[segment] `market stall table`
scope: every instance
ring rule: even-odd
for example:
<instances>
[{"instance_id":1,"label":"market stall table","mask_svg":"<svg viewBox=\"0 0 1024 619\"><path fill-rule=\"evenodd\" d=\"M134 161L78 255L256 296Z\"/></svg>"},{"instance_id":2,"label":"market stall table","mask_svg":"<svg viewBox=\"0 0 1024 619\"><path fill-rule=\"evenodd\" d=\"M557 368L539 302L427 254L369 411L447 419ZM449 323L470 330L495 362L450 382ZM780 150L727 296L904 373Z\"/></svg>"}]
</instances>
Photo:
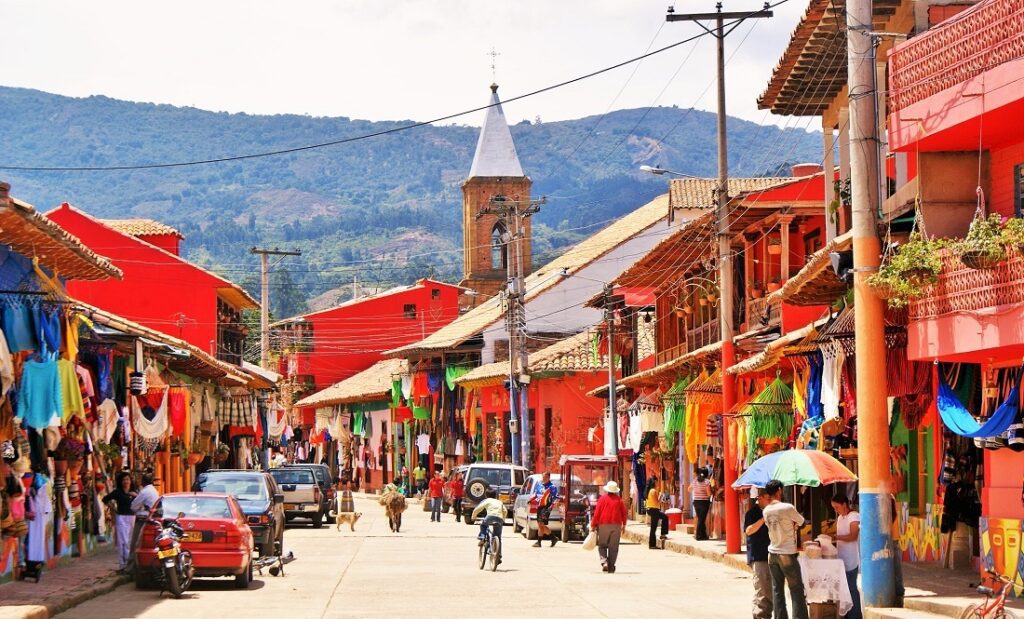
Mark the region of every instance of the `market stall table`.
<instances>
[{"instance_id":1,"label":"market stall table","mask_svg":"<svg viewBox=\"0 0 1024 619\"><path fill-rule=\"evenodd\" d=\"M838 609L840 617L846 614L853 608L853 600L846 577L845 567L841 559L810 559L801 554L798 559L800 565L806 600L809 604L833 601L838 602Z\"/></svg>"}]
</instances>

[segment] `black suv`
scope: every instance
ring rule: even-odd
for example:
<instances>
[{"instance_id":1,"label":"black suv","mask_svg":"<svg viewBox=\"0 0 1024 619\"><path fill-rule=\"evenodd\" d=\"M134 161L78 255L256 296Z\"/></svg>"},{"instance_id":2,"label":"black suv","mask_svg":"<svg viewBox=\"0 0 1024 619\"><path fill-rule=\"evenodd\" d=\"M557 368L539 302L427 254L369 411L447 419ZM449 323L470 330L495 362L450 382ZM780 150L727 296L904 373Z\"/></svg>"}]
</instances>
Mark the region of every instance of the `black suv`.
<instances>
[{"instance_id":1,"label":"black suv","mask_svg":"<svg viewBox=\"0 0 1024 619\"><path fill-rule=\"evenodd\" d=\"M470 465L464 472L465 486L465 492L462 501L462 512L464 520L467 524L473 524L472 511L484 498L487 490L493 488L497 493L497 497L505 506L508 512L508 517L512 517L515 496L524 483L530 472L527 468L506 463L490 462L479 462Z\"/></svg>"},{"instance_id":2,"label":"black suv","mask_svg":"<svg viewBox=\"0 0 1024 619\"><path fill-rule=\"evenodd\" d=\"M296 463L292 464L286 464L281 468L304 468L312 471L317 484L320 489L320 514L321 520L333 524L334 520L329 514L334 509L335 489L334 481L328 466L323 464L301 463Z\"/></svg>"},{"instance_id":3,"label":"black suv","mask_svg":"<svg viewBox=\"0 0 1024 619\"><path fill-rule=\"evenodd\" d=\"M197 492L215 492L229 494L237 500L245 515L253 535L255 546L261 556L279 556L282 550L285 519L283 507L283 496L273 478L264 471L223 469L209 471L199 474L192 488Z\"/></svg>"}]
</instances>

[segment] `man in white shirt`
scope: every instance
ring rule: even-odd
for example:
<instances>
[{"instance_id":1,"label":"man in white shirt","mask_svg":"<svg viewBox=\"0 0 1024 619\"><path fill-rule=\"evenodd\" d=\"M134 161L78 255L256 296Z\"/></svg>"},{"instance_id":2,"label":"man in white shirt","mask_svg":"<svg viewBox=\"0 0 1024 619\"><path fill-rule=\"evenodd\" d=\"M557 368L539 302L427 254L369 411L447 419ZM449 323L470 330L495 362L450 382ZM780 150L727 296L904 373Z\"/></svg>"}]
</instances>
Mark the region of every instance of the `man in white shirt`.
<instances>
[{"instance_id":1,"label":"man in white shirt","mask_svg":"<svg viewBox=\"0 0 1024 619\"><path fill-rule=\"evenodd\" d=\"M153 484L154 476L152 472L146 471L142 476L141 480L143 487L131 504L131 510L136 516L132 534L129 559L128 563L124 569L131 574L137 566L135 560L137 548L142 531L153 506L159 498L160 494Z\"/></svg>"},{"instance_id":2,"label":"man in white shirt","mask_svg":"<svg viewBox=\"0 0 1024 619\"><path fill-rule=\"evenodd\" d=\"M793 613L794 619L808 619L808 612L798 557L797 531L806 521L793 505L782 501L783 484L777 480L771 480L764 488L770 502L763 510L763 519L769 533L769 569L771 574L773 599L773 619L788 619L784 586L788 585L794 608Z\"/></svg>"}]
</instances>

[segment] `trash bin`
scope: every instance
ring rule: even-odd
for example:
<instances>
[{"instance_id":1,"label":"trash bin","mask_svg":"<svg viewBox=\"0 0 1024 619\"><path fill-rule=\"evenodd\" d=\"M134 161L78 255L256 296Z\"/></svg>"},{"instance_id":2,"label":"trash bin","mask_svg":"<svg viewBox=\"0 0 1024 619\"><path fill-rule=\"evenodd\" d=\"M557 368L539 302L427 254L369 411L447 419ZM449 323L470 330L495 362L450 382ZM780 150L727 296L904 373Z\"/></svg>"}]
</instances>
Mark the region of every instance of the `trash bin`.
<instances>
[{"instance_id":1,"label":"trash bin","mask_svg":"<svg viewBox=\"0 0 1024 619\"><path fill-rule=\"evenodd\" d=\"M681 510L677 508L670 508L665 511L668 521L670 531L675 531L677 526L682 525L683 514Z\"/></svg>"}]
</instances>

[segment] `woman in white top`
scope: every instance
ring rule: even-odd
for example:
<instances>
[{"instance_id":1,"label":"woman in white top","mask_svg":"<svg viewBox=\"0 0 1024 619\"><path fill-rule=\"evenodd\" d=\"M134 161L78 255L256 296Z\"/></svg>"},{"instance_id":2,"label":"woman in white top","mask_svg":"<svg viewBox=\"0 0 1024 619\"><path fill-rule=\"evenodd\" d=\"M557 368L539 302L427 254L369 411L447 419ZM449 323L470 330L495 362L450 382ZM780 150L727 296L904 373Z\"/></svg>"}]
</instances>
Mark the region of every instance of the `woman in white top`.
<instances>
[{"instance_id":1,"label":"woman in white top","mask_svg":"<svg viewBox=\"0 0 1024 619\"><path fill-rule=\"evenodd\" d=\"M844 494L836 494L831 500L831 504L837 515L836 532L837 548L839 557L843 562L854 607L843 617L847 619L862 619L860 597L857 587L857 580L860 560L859 553L859 540L860 516L858 512L851 509L848 497Z\"/></svg>"}]
</instances>

